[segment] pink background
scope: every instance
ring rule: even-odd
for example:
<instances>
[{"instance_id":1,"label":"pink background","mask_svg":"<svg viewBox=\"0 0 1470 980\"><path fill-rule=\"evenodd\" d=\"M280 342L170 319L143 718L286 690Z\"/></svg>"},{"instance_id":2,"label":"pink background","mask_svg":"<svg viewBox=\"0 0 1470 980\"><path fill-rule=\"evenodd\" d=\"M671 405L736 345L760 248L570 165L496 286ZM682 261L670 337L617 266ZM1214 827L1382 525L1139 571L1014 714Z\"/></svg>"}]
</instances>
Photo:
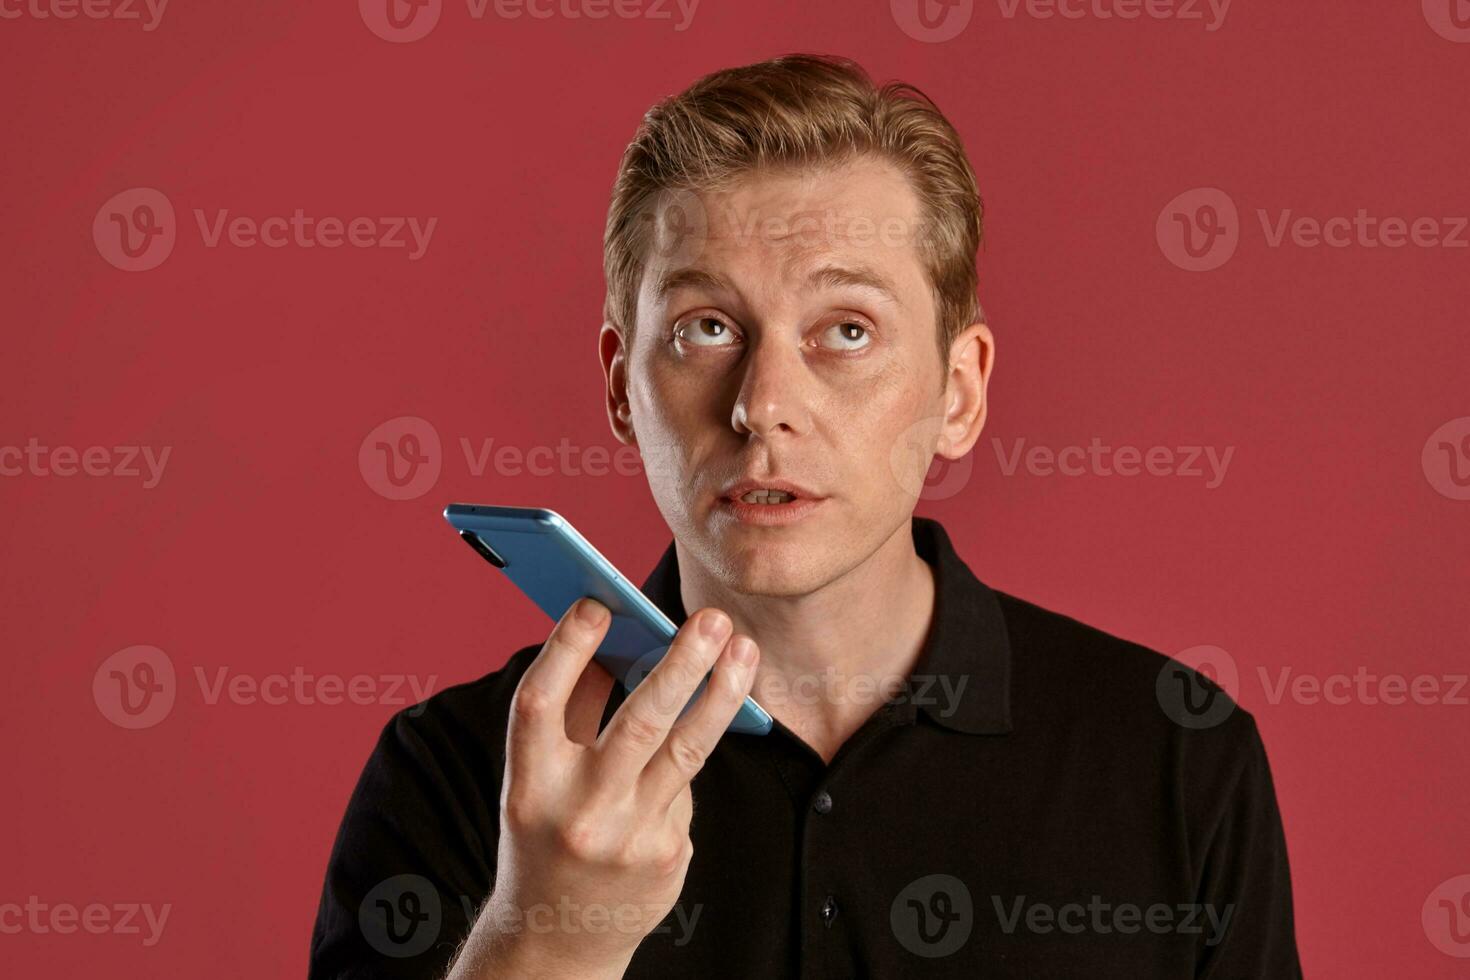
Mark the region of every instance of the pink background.
<instances>
[{"instance_id":1,"label":"pink background","mask_svg":"<svg viewBox=\"0 0 1470 980\"><path fill-rule=\"evenodd\" d=\"M1258 675L1398 674L1446 679L1467 670L1470 513L1430 436L1448 422L1451 446L1466 433L1470 248L1271 245L1256 213L1450 219L1468 214L1470 47L1431 29L1437 3L1234 2L1218 31L1197 20L1010 17L988 0L952 41L927 44L904 33L888 3L702 1L685 31L672 19L473 18L463 0L445 0L434 28L412 44L381 40L353 4L173 3L153 31L136 21L41 18L0 20L0 278L0 445L172 447L158 486L125 476L3 476L4 839L0 902L170 904L170 917L156 946L135 935L0 934L0 955L14 976L300 976L327 853L347 796L392 704L209 703L194 675L410 675L437 688L477 677L547 632L540 614L456 542L437 514L449 500L546 505L567 514L615 562L641 579L669 539L641 475L471 473L461 446L611 448L594 345L602 295L600 236L615 163L645 107L706 71L798 49L840 53L927 90L964 134L988 208L980 293L999 342L991 418L966 478L921 503L988 583L1172 654L1206 644L1228 651L1271 754L1290 847L1303 963L1313 977L1460 976L1470 963L1437 949L1430 892L1470 870L1470 795L1464 769L1470 709L1462 704L1328 704L1272 695ZM422 259L391 248L206 247L193 213L287 217L298 207L311 217L439 219ZM1089 445L1234 448L1225 480L1210 490L1204 477L1004 472L996 447ZM136 187L161 191L176 212L174 251L152 271L122 272L104 259L91 231L108 199ZM1198 187L1222 189L1239 211L1236 252L1213 272L1186 272L1155 233L1166 204ZM92 685L106 659L136 644L161 649L177 673L168 716L139 731L115 725ZM411 500L388 499L358 451L377 426L400 415L422 419L441 440L440 475Z\"/></svg>"}]
</instances>

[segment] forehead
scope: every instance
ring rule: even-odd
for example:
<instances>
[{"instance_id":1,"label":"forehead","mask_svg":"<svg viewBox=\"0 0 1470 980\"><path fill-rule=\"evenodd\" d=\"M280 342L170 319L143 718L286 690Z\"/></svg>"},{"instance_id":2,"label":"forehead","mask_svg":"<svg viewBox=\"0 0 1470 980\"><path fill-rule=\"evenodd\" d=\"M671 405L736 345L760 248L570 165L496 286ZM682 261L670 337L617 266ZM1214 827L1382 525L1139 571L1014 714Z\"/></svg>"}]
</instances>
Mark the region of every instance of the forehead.
<instances>
[{"instance_id":1,"label":"forehead","mask_svg":"<svg viewBox=\"0 0 1470 980\"><path fill-rule=\"evenodd\" d=\"M766 286L806 276L813 269L835 267L875 270L902 290L925 288L921 246L920 203L907 178L893 165L870 156L835 165L747 173L717 188L695 192L683 191L663 195L654 214L654 234L642 279L645 288L682 269L701 269L730 276L759 275Z\"/></svg>"}]
</instances>

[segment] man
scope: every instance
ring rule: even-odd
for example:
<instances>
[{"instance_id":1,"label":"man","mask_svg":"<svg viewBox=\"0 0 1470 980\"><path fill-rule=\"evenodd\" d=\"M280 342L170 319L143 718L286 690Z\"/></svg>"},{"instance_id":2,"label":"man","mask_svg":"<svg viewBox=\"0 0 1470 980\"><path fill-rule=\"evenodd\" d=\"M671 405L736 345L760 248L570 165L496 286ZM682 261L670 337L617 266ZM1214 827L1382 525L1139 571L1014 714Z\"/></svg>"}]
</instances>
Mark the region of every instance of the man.
<instances>
[{"instance_id":1,"label":"man","mask_svg":"<svg viewBox=\"0 0 1470 980\"><path fill-rule=\"evenodd\" d=\"M973 575L940 525L912 514L932 456L960 459L980 437L996 347L974 296L982 205L957 133L925 97L905 85L874 86L852 62L792 56L712 75L651 110L622 160L604 238L608 296L599 346L612 431L643 454L652 495L675 537L643 589L682 628L666 658L628 695L590 660L609 619L590 599L573 606L543 645L526 647L486 678L445 691L389 722L350 802L330 860L311 953L313 977L1127 977L1299 977L1286 850L1267 761L1252 718L1207 681L1155 653L989 588ZM776 726L764 737L723 732L747 692L771 712ZM682 719L679 711L712 669L708 690Z\"/></svg>"}]
</instances>

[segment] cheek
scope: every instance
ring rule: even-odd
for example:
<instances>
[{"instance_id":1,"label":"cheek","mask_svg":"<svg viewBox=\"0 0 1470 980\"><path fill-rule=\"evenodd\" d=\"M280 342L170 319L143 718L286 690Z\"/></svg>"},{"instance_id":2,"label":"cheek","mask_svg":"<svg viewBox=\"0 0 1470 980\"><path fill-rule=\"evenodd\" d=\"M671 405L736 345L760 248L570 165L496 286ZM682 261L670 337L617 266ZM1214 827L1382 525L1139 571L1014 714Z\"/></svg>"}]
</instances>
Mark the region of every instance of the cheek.
<instances>
[{"instance_id":1,"label":"cheek","mask_svg":"<svg viewBox=\"0 0 1470 980\"><path fill-rule=\"evenodd\" d=\"M929 392L920 388L911 375L881 375L859 390L835 392L824 414L835 445L840 446L844 465L853 486L863 486L872 498L913 498L922 487L942 424L941 405Z\"/></svg>"},{"instance_id":2,"label":"cheek","mask_svg":"<svg viewBox=\"0 0 1470 980\"><path fill-rule=\"evenodd\" d=\"M658 360L645 361L649 369L637 373L632 379L630 398L636 426L641 418L650 433L659 432L668 436L688 435L691 427L697 424L701 414L707 407L708 388L695 382L687 371L681 372Z\"/></svg>"},{"instance_id":3,"label":"cheek","mask_svg":"<svg viewBox=\"0 0 1470 980\"><path fill-rule=\"evenodd\" d=\"M707 387L692 383L687 373L645 361L649 369L630 372L629 391L633 424L643 465L656 496L662 500L674 500L690 490L694 483L689 475L700 466L710 429L706 419L709 395Z\"/></svg>"}]
</instances>

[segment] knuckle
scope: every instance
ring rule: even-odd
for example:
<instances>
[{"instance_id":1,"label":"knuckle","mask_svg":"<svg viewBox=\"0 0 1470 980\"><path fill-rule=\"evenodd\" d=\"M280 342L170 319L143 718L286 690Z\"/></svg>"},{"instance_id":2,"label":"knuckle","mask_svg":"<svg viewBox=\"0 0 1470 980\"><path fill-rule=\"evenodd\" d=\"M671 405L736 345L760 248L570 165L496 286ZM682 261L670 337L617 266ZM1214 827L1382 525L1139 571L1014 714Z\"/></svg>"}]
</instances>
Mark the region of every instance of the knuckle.
<instances>
[{"instance_id":1,"label":"knuckle","mask_svg":"<svg viewBox=\"0 0 1470 980\"><path fill-rule=\"evenodd\" d=\"M540 806L528 793L521 791L511 791L506 794L502 807L502 818L511 831L524 831L529 830L538 824L540 819Z\"/></svg>"},{"instance_id":2,"label":"knuckle","mask_svg":"<svg viewBox=\"0 0 1470 980\"><path fill-rule=\"evenodd\" d=\"M681 775L691 777L701 769L705 760L704 752L698 743L687 734L676 730L669 735L666 745L670 760Z\"/></svg>"},{"instance_id":3,"label":"knuckle","mask_svg":"<svg viewBox=\"0 0 1470 980\"><path fill-rule=\"evenodd\" d=\"M631 706L620 727L620 735L626 741L638 747L649 747L657 744L663 735L662 729L658 724L636 710L631 710Z\"/></svg>"},{"instance_id":4,"label":"knuckle","mask_svg":"<svg viewBox=\"0 0 1470 980\"><path fill-rule=\"evenodd\" d=\"M563 852L579 860L592 860L597 857L599 848L598 836L599 828L595 822L577 817L562 824L556 830L556 842Z\"/></svg>"},{"instance_id":5,"label":"knuckle","mask_svg":"<svg viewBox=\"0 0 1470 980\"><path fill-rule=\"evenodd\" d=\"M534 686L520 685L512 697L512 716L515 720L525 722L538 722L550 715L552 708L552 698L548 693Z\"/></svg>"},{"instance_id":6,"label":"knuckle","mask_svg":"<svg viewBox=\"0 0 1470 980\"><path fill-rule=\"evenodd\" d=\"M678 874L692 855L692 843L686 839L661 847L653 858L651 866L654 873L661 878L671 878Z\"/></svg>"}]
</instances>

